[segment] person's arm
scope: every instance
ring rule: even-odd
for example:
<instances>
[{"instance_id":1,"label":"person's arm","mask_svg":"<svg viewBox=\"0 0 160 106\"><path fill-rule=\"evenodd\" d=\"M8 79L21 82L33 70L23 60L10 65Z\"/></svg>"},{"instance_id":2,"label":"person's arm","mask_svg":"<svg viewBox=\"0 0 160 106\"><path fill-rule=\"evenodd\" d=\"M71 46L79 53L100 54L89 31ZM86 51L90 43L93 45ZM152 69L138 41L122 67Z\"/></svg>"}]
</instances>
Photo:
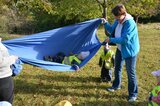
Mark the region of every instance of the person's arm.
<instances>
[{"instance_id":1,"label":"person's arm","mask_svg":"<svg viewBox=\"0 0 160 106\"><path fill-rule=\"evenodd\" d=\"M3 57L1 51L0 53L0 67L4 67L5 66L14 64L15 62L18 58L19 57L15 56L11 55L13 56Z\"/></svg>"},{"instance_id":2,"label":"person's arm","mask_svg":"<svg viewBox=\"0 0 160 106\"><path fill-rule=\"evenodd\" d=\"M112 34L116 27L118 23L118 21L116 19L112 25L109 25L111 24L107 21L104 25L105 30L106 29L109 34Z\"/></svg>"},{"instance_id":3,"label":"person's arm","mask_svg":"<svg viewBox=\"0 0 160 106\"><path fill-rule=\"evenodd\" d=\"M79 63L75 60L74 60L70 63L73 65L78 65L79 67Z\"/></svg>"}]
</instances>

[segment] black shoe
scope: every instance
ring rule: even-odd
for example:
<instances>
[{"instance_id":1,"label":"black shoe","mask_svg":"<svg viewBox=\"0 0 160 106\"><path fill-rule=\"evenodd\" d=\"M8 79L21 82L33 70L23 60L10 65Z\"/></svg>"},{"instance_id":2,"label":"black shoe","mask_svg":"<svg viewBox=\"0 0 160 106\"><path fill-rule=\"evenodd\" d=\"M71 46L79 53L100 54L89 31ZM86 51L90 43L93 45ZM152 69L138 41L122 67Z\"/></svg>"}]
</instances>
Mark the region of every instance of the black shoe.
<instances>
[{"instance_id":1,"label":"black shoe","mask_svg":"<svg viewBox=\"0 0 160 106\"><path fill-rule=\"evenodd\" d=\"M80 69L79 66L74 64L73 67L76 71Z\"/></svg>"},{"instance_id":2,"label":"black shoe","mask_svg":"<svg viewBox=\"0 0 160 106\"><path fill-rule=\"evenodd\" d=\"M101 82L107 82L109 81L105 78L101 78Z\"/></svg>"}]
</instances>

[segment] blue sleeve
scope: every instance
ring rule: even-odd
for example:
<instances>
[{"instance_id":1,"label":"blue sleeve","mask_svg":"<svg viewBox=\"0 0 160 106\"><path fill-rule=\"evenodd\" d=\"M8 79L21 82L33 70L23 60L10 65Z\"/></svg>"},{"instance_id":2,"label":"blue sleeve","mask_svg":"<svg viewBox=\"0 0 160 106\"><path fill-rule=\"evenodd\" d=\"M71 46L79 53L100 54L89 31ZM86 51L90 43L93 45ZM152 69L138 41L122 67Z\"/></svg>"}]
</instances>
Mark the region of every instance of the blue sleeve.
<instances>
[{"instance_id":1,"label":"blue sleeve","mask_svg":"<svg viewBox=\"0 0 160 106\"><path fill-rule=\"evenodd\" d=\"M109 24L109 22L106 22L104 25L105 29L111 34L115 29L118 23L118 21L116 19L112 25Z\"/></svg>"},{"instance_id":2,"label":"blue sleeve","mask_svg":"<svg viewBox=\"0 0 160 106\"><path fill-rule=\"evenodd\" d=\"M130 20L126 21L123 25L122 32L121 33L121 37L119 38L110 38L110 42L112 43L123 44L129 43L127 42L130 41L131 38L135 35L135 31L137 31L137 28L135 23L134 20Z\"/></svg>"}]
</instances>

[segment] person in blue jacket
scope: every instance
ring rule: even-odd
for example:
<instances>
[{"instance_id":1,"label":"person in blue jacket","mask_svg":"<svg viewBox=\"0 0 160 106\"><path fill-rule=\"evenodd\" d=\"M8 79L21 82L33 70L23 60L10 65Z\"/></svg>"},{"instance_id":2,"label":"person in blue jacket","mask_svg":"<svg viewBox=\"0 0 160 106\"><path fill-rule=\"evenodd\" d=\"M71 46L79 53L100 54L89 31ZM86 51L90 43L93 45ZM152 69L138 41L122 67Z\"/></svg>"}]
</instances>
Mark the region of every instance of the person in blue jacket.
<instances>
[{"instance_id":1,"label":"person in blue jacket","mask_svg":"<svg viewBox=\"0 0 160 106\"><path fill-rule=\"evenodd\" d=\"M122 68L125 61L126 65L126 69L128 78L128 90L129 96L128 101L131 102L135 101L137 99L138 93L138 87L136 75L136 66L137 56L139 52L140 48L138 33L137 26L132 16L129 14L127 12L124 5L122 4L117 4L112 10L115 20L113 24L112 25L108 24L110 23L103 18L102 19L102 24L104 24L105 29L109 32L110 36L105 41L105 42L110 43L115 43L117 46L117 48L115 56L115 78L113 82L112 87L108 88L107 89L107 90L112 92L121 88L122 70Z\"/></svg>"}]
</instances>

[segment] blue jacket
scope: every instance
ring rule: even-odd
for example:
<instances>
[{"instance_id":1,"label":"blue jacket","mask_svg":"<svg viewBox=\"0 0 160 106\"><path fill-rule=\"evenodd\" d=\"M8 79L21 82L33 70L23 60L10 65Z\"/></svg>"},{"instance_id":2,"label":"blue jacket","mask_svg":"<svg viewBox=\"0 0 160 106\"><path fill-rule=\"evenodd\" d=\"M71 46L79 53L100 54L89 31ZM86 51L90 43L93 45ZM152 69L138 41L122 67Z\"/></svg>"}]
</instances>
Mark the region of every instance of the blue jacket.
<instances>
[{"instance_id":1,"label":"blue jacket","mask_svg":"<svg viewBox=\"0 0 160 106\"><path fill-rule=\"evenodd\" d=\"M121 50L122 58L126 58L136 56L138 53L140 49L139 40L137 26L134 20L132 19L134 18L131 18L127 20L123 23L123 25L121 33L121 37L119 38L115 38L112 36L110 38L110 42L108 43L112 43L121 44ZM113 35L114 32L116 27L118 24L118 20L115 20L113 24L111 26L108 22L104 24L105 29L112 35Z\"/></svg>"}]
</instances>

